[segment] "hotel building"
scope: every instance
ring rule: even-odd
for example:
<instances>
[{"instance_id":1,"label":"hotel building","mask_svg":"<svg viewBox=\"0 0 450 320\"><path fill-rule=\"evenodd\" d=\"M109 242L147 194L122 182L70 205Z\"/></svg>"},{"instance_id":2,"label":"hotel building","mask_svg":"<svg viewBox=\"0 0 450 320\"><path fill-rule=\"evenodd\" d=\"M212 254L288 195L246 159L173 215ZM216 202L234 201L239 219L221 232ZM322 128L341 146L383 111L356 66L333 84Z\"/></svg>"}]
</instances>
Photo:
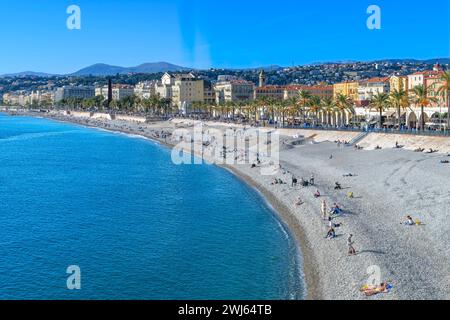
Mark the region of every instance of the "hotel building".
<instances>
[{"instance_id":1,"label":"hotel building","mask_svg":"<svg viewBox=\"0 0 450 320\"><path fill-rule=\"evenodd\" d=\"M254 85L252 82L241 80L235 80L233 81L219 82L214 86L216 99L216 104L222 104L228 102L236 102L249 101L253 100L254 94Z\"/></svg>"},{"instance_id":2,"label":"hotel building","mask_svg":"<svg viewBox=\"0 0 450 320\"><path fill-rule=\"evenodd\" d=\"M120 100L126 97L134 95L134 89L132 86L128 85L119 84L116 84L112 85L112 100ZM96 88L95 91L95 95L98 96L102 96L106 99L108 96L108 86L102 86L104 87Z\"/></svg>"},{"instance_id":3,"label":"hotel building","mask_svg":"<svg viewBox=\"0 0 450 320\"><path fill-rule=\"evenodd\" d=\"M367 106L372 98L378 94L383 93L389 94L390 90L390 78L371 78L371 79L360 81L359 83L357 104L359 104L362 106Z\"/></svg>"},{"instance_id":4,"label":"hotel building","mask_svg":"<svg viewBox=\"0 0 450 320\"><path fill-rule=\"evenodd\" d=\"M354 101L358 101L359 97L359 92L358 94L359 88L359 82L344 82L342 83L338 83L333 85L333 96L335 99L338 95L342 94L348 97Z\"/></svg>"},{"instance_id":5,"label":"hotel building","mask_svg":"<svg viewBox=\"0 0 450 320\"><path fill-rule=\"evenodd\" d=\"M254 99L256 100L264 98L269 99L279 100L283 100L284 99L284 95L285 87L283 86L270 85L266 86L263 86L255 88L254 93Z\"/></svg>"},{"instance_id":6,"label":"hotel building","mask_svg":"<svg viewBox=\"0 0 450 320\"><path fill-rule=\"evenodd\" d=\"M193 102L204 102L204 80L196 77L192 74L179 74L171 76L171 82L173 78L172 93L172 104L180 109L184 113L191 106Z\"/></svg>"},{"instance_id":7,"label":"hotel building","mask_svg":"<svg viewBox=\"0 0 450 320\"><path fill-rule=\"evenodd\" d=\"M70 98L87 99L91 98L95 96L95 88L90 86L63 86L65 87L58 88L56 91L54 96L55 102L61 101L61 100Z\"/></svg>"},{"instance_id":8,"label":"hotel building","mask_svg":"<svg viewBox=\"0 0 450 320\"><path fill-rule=\"evenodd\" d=\"M135 87L134 89L134 93L137 97L145 99L149 99L152 96L156 95L156 91L155 88L156 82L154 81L142 81L144 82L139 82Z\"/></svg>"}]
</instances>

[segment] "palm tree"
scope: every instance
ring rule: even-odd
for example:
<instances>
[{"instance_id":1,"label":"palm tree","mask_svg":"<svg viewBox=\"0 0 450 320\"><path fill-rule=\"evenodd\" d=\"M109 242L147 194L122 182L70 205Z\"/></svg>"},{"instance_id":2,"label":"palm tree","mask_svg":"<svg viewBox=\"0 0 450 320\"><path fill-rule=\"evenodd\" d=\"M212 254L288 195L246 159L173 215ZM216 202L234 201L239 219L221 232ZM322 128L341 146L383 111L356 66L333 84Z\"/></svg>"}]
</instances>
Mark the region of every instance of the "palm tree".
<instances>
[{"instance_id":1,"label":"palm tree","mask_svg":"<svg viewBox=\"0 0 450 320\"><path fill-rule=\"evenodd\" d=\"M321 104L322 110L326 113L327 117L326 121L328 125L328 115L335 112L336 108L336 106L334 100L330 97L326 97L322 99Z\"/></svg>"},{"instance_id":2,"label":"palm tree","mask_svg":"<svg viewBox=\"0 0 450 320\"><path fill-rule=\"evenodd\" d=\"M248 110L249 120L250 118L250 114L253 114L254 120L256 124L257 118L257 113L259 109L259 106L258 101L254 100L248 104L248 105L246 109Z\"/></svg>"},{"instance_id":3,"label":"palm tree","mask_svg":"<svg viewBox=\"0 0 450 320\"><path fill-rule=\"evenodd\" d=\"M443 85L439 88L438 93L439 94L443 97L447 105L447 130L450 130L450 70L446 70L448 71L442 73L441 78L442 83L443 81Z\"/></svg>"},{"instance_id":4,"label":"palm tree","mask_svg":"<svg viewBox=\"0 0 450 320\"><path fill-rule=\"evenodd\" d=\"M299 113L303 115L304 121L306 120L305 117L305 113L310 101L311 97L312 97L310 92L305 90L300 90L299 93L298 99Z\"/></svg>"},{"instance_id":5,"label":"palm tree","mask_svg":"<svg viewBox=\"0 0 450 320\"><path fill-rule=\"evenodd\" d=\"M235 102L231 101L227 101L225 104L225 108L227 116L227 119L231 118L230 117L230 112L232 116L232 119L234 119L235 109Z\"/></svg>"},{"instance_id":6,"label":"palm tree","mask_svg":"<svg viewBox=\"0 0 450 320\"><path fill-rule=\"evenodd\" d=\"M380 116L379 124L380 130L383 126L383 113L388 107L389 109L389 102L390 102L388 94L383 92L379 92L374 96L372 97L369 104L369 107L372 111L373 109L379 112L379 118Z\"/></svg>"},{"instance_id":7,"label":"palm tree","mask_svg":"<svg viewBox=\"0 0 450 320\"><path fill-rule=\"evenodd\" d=\"M273 121L274 123L275 121L275 115L277 108L278 101L275 99L271 98L267 98L266 100L265 98L266 104L265 103L266 111L268 114L268 119Z\"/></svg>"},{"instance_id":8,"label":"palm tree","mask_svg":"<svg viewBox=\"0 0 450 320\"><path fill-rule=\"evenodd\" d=\"M390 97L389 97L391 105L396 108L397 112L398 128L399 131L401 127L401 109L405 109L410 106L409 105L409 98L408 94L405 90L401 89L395 89L390 93Z\"/></svg>"},{"instance_id":9,"label":"palm tree","mask_svg":"<svg viewBox=\"0 0 450 320\"><path fill-rule=\"evenodd\" d=\"M294 121L296 116L298 112L297 105L298 107L298 98L296 97L292 97L287 100L286 101L287 106L286 113L290 116L292 117L292 124L294 124Z\"/></svg>"},{"instance_id":10,"label":"palm tree","mask_svg":"<svg viewBox=\"0 0 450 320\"><path fill-rule=\"evenodd\" d=\"M318 120L318 114L321 110L322 109L321 102L321 98L318 96L313 96L310 98L309 107L310 105L309 109L314 115L314 126L317 124Z\"/></svg>"},{"instance_id":11,"label":"palm tree","mask_svg":"<svg viewBox=\"0 0 450 320\"><path fill-rule=\"evenodd\" d=\"M341 93L336 96L335 101L336 111L340 113L343 113L348 112L353 114L355 113L354 106L354 102L351 98L344 94L341 94Z\"/></svg>"},{"instance_id":12,"label":"palm tree","mask_svg":"<svg viewBox=\"0 0 450 320\"><path fill-rule=\"evenodd\" d=\"M281 116L281 127L284 128L285 122L285 118L287 110L289 106L289 103L285 100L279 100L276 105L276 109L279 116Z\"/></svg>"},{"instance_id":13,"label":"palm tree","mask_svg":"<svg viewBox=\"0 0 450 320\"><path fill-rule=\"evenodd\" d=\"M431 102L436 102L437 100L436 98L432 97L428 97L427 88L423 85L418 85L412 89L413 97L413 98L412 102L416 105L420 106L421 110L421 129L425 131L425 117L424 108L430 106Z\"/></svg>"}]
</instances>

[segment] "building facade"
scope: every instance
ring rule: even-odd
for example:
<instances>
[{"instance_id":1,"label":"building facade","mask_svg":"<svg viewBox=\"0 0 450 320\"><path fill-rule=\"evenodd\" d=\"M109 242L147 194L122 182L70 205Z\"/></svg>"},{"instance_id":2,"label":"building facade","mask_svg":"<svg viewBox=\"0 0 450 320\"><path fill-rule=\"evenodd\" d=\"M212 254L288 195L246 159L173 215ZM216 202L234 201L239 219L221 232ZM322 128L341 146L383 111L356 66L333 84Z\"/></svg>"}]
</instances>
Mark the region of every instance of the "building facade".
<instances>
[{"instance_id":1,"label":"building facade","mask_svg":"<svg viewBox=\"0 0 450 320\"><path fill-rule=\"evenodd\" d=\"M95 96L95 88L90 86L63 86L65 87L58 88L55 93L55 102L58 102L64 99L73 98L83 99L87 99L91 98Z\"/></svg>"},{"instance_id":2,"label":"building facade","mask_svg":"<svg viewBox=\"0 0 450 320\"><path fill-rule=\"evenodd\" d=\"M196 78L193 74L179 74L174 76L174 83L172 86L172 104L178 107L182 113L186 113L191 106L195 102L204 102L204 80Z\"/></svg>"},{"instance_id":3,"label":"building facade","mask_svg":"<svg viewBox=\"0 0 450 320\"><path fill-rule=\"evenodd\" d=\"M369 101L375 96L382 93L389 94L390 90L390 78L371 78L371 79L360 81L358 91L358 103L363 106L368 105Z\"/></svg>"},{"instance_id":4,"label":"building facade","mask_svg":"<svg viewBox=\"0 0 450 320\"><path fill-rule=\"evenodd\" d=\"M138 97L144 99L148 99L152 96L156 95L156 85L155 81L142 81L144 82L139 82L134 88L134 94Z\"/></svg>"},{"instance_id":5,"label":"building facade","mask_svg":"<svg viewBox=\"0 0 450 320\"><path fill-rule=\"evenodd\" d=\"M254 98L255 100L264 99L283 100L284 98L285 87L283 86L269 85L271 86L262 86L255 88L254 93Z\"/></svg>"},{"instance_id":6,"label":"building facade","mask_svg":"<svg viewBox=\"0 0 450 320\"><path fill-rule=\"evenodd\" d=\"M344 82L342 83L338 83L333 85L333 97L335 98L339 95L341 94L346 96L356 102L359 98L358 89L359 91L359 82Z\"/></svg>"},{"instance_id":7,"label":"building facade","mask_svg":"<svg viewBox=\"0 0 450 320\"><path fill-rule=\"evenodd\" d=\"M254 96L254 85L252 82L241 80L237 80L235 81L219 82L215 85L214 90L215 88L216 104L219 105L228 102L243 102L252 101Z\"/></svg>"},{"instance_id":8,"label":"building facade","mask_svg":"<svg viewBox=\"0 0 450 320\"><path fill-rule=\"evenodd\" d=\"M392 76L390 79L390 93L394 92L395 90L399 91L403 91L407 92L409 90L408 87L408 77L406 76Z\"/></svg>"},{"instance_id":9,"label":"building facade","mask_svg":"<svg viewBox=\"0 0 450 320\"><path fill-rule=\"evenodd\" d=\"M113 84L111 88L112 94L112 100L113 100L117 101L130 96L134 95L134 90L133 86L120 84ZM95 95L98 96L102 96L106 99L107 99L109 90L108 86L102 86L104 87L96 88L95 91Z\"/></svg>"}]
</instances>

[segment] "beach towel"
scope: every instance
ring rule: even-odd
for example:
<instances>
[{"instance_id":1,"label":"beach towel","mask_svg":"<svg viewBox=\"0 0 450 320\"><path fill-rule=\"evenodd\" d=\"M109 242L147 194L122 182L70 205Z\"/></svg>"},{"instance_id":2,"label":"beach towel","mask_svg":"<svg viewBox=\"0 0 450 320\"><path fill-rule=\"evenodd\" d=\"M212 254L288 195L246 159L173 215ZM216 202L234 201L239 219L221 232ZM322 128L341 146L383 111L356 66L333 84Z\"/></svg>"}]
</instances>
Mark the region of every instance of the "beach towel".
<instances>
[{"instance_id":1,"label":"beach towel","mask_svg":"<svg viewBox=\"0 0 450 320\"><path fill-rule=\"evenodd\" d=\"M381 285L377 286L365 285L359 290L367 296L371 296L376 295L382 293L388 293L392 290L393 286L392 284L388 283L385 287Z\"/></svg>"}]
</instances>

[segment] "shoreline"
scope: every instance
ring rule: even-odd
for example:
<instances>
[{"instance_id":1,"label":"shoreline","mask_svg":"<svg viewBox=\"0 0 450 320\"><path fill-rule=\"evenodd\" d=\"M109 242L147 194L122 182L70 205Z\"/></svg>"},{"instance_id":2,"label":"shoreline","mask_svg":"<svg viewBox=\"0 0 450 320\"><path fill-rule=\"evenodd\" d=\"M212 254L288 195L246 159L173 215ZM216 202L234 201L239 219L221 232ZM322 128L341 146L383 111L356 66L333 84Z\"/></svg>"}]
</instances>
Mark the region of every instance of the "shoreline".
<instances>
[{"instance_id":1,"label":"shoreline","mask_svg":"<svg viewBox=\"0 0 450 320\"><path fill-rule=\"evenodd\" d=\"M305 278L301 280L306 283L304 300L320 300L321 298L319 291L315 285L318 281L317 275L314 271L314 258L306 243L302 228L298 221L291 214L288 208L265 188L249 176L230 165L222 164L213 164L217 167L226 170L232 174L244 184L258 192L262 199L268 203L280 223L287 227L296 247L297 254L301 255L301 269L298 273L302 272ZM64 123L77 125L98 130L103 130L112 133L118 134L132 135L149 140L162 146L171 149L174 145L167 142L161 139L137 133L130 130L110 129L89 124L87 121L82 122L72 121L58 117L44 116L40 115L41 118ZM13 115L16 116L23 116L38 117L32 114Z\"/></svg>"},{"instance_id":2,"label":"shoreline","mask_svg":"<svg viewBox=\"0 0 450 320\"><path fill-rule=\"evenodd\" d=\"M287 173L267 177L258 173L248 165L238 165L214 164L229 171L249 186L255 189L272 208L278 220L285 225L293 238L300 253L303 279L306 284L304 300L409 299L450 299L450 276L448 268L450 253L446 205L450 188L445 182L450 178L450 171L441 171L447 167L437 162L445 155L439 154L432 155L388 148L380 151L360 151L345 147L338 147L330 141L336 137L327 133L329 140L288 148L280 151L280 160ZM144 124L131 122L104 120L99 121L74 117L40 115L41 117L112 132L138 136L171 148L177 142L169 143L152 135L170 129L192 129L192 120L185 119ZM320 217L320 203L325 197L329 205L336 201L348 212L337 220L344 225L337 230L338 236L336 240L325 240L326 224ZM369 276L366 269L371 266L379 266L382 272L383 279L394 284L392 292L367 298L359 290ZM312 172L316 173L316 186L324 195L320 200L312 198L312 189L270 185L274 177L289 180L291 172L297 177L308 176ZM347 172L358 173L352 178L344 178L345 189L352 189L357 196L353 199L345 199L342 194L332 189L333 182ZM346 234L357 234L357 257L346 257ZM407 213L412 213L414 217L425 222L424 226L410 229L399 224ZM221 130L238 126L219 123L205 123L205 127ZM302 206L293 205L299 194L304 202ZM348 133L342 133L338 138L348 137ZM330 152L334 155L333 160L328 159ZM283 138L288 138L290 133L285 133ZM420 194L427 194L428 200ZM23 114L32 117L37 115ZM367 166L369 162L374 166Z\"/></svg>"},{"instance_id":3,"label":"shoreline","mask_svg":"<svg viewBox=\"0 0 450 320\"><path fill-rule=\"evenodd\" d=\"M227 169L234 174L237 178L251 187L255 188L265 201L269 203L277 217L289 230L289 231L294 238L296 245L302 260L301 261L302 272L304 276L304 281L306 284L305 292L306 292L305 300L321 300L322 298L320 289L318 286L319 280L318 275L315 271L314 273L316 261L307 243L307 239L305 238L303 228L287 207L268 190L249 176L241 172L230 166L218 166Z\"/></svg>"}]
</instances>

